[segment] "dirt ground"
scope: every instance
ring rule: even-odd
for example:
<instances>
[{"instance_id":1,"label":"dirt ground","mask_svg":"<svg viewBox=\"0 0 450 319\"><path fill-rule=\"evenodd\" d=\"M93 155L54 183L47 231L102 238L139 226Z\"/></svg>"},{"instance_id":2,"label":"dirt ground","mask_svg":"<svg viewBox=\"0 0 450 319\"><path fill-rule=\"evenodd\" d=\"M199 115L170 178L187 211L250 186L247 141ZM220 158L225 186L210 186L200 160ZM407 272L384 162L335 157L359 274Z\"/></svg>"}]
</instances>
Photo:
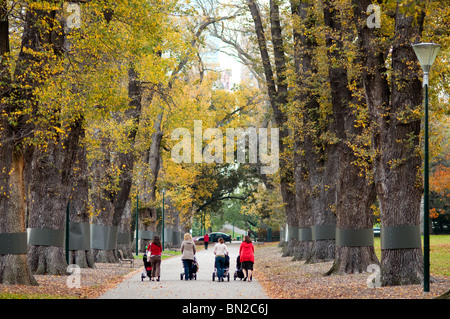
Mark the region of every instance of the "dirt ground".
<instances>
[{"instance_id":1,"label":"dirt ground","mask_svg":"<svg viewBox=\"0 0 450 319\"><path fill-rule=\"evenodd\" d=\"M368 288L367 283L368 273L345 275L322 276L331 268L332 262L306 265L303 261L292 261L292 257L282 257L281 250L276 244L256 245L255 260L255 276L265 289L270 298L277 299L429 299L437 297L450 289L450 277L431 277L437 281L430 283L430 292L424 294L422 285L415 285L374 288ZM142 266L140 260L136 260L133 268L127 265L97 263L95 269L81 269L81 288L69 288L66 284L68 276L35 275L40 286L8 285L0 285L0 293L33 294L28 298L40 298L39 294L44 294L49 298L57 298L61 296L79 299L93 299L97 298L106 291L137 271L142 271Z\"/></svg>"},{"instance_id":2,"label":"dirt ground","mask_svg":"<svg viewBox=\"0 0 450 319\"><path fill-rule=\"evenodd\" d=\"M314 264L306 264L302 261L292 261L292 257L282 257L281 248L273 245L264 245L257 248L255 254L255 275L266 290L270 298L277 299L429 299L437 297L450 289L450 277L431 277L437 282L431 282L429 293L423 292L423 285L414 285L389 287L369 288L367 284L369 273L325 276L324 275L331 267L334 262L329 262Z\"/></svg>"},{"instance_id":3,"label":"dirt ground","mask_svg":"<svg viewBox=\"0 0 450 319\"><path fill-rule=\"evenodd\" d=\"M0 293L23 294L32 294L29 298L48 298L53 299L62 296L63 298L86 299L95 299L109 289L113 287L135 271L140 271L142 266L138 259L136 260L132 269L129 264L119 265L120 264L96 263L96 268L92 269L81 269L80 283L82 287L76 288L70 288L67 284L68 276L61 276L39 275L34 276L39 285L37 286L13 285L0 285ZM42 294L42 297L34 294Z\"/></svg>"}]
</instances>

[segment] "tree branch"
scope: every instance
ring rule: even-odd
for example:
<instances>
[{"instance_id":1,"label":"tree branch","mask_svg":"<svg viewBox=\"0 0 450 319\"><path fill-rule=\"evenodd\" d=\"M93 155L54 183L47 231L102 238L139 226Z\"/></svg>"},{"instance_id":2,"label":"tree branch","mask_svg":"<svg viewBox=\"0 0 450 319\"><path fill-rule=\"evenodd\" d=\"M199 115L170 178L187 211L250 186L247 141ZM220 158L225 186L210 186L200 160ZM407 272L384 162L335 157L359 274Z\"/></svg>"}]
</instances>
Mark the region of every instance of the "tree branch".
<instances>
[{"instance_id":1,"label":"tree branch","mask_svg":"<svg viewBox=\"0 0 450 319\"><path fill-rule=\"evenodd\" d=\"M201 35L201 34L209 25L225 20L234 18L238 15L230 15L232 16L216 17L207 17L200 25L195 33L193 38L190 44L193 49ZM169 89L171 89L176 78L179 72L181 71L188 61L188 56L187 56L182 59L178 65L172 73L171 77L168 84Z\"/></svg>"},{"instance_id":2,"label":"tree branch","mask_svg":"<svg viewBox=\"0 0 450 319\"><path fill-rule=\"evenodd\" d=\"M214 198L213 198L209 201L203 204L198 208L197 208L196 212L198 212L202 210L205 207L217 201L219 201L225 199L235 199L244 200L248 198L250 196L248 195L244 197L232 196L225 196Z\"/></svg>"}]
</instances>

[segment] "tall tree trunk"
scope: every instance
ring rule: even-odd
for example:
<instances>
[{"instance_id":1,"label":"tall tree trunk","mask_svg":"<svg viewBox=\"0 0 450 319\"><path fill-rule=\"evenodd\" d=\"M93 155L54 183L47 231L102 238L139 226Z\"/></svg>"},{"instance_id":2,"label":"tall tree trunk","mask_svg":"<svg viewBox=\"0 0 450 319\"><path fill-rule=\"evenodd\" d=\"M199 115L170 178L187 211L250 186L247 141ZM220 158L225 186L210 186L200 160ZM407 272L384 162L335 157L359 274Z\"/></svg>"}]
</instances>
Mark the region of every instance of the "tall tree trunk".
<instances>
[{"instance_id":1,"label":"tall tree trunk","mask_svg":"<svg viewBox=\"0 0 450 319\"><path fill-rule=\"evenodd\" d=\"M18 129L11 125L8 119L8 115L17 109L12 108L7 104L0 100L0 216L0 236L10 236L7 234L18 234L26 238L25 211L25 192L23 176L24 165L23 152L15 138ZM26 256L26 239L22 247L15 251L9 251L5 250L0 256L0 283L11 284L23 284L28 285L37 284L28 267ZM0 1L0 96L6 99L10 97L11 87L11 80L9 74L9 68L6 62L5 55L10 52L9 39L9 26L7 1ZM2 238L3 243L6 240Z\"/></svg>"},{"instance_id":2,"label":"tall tree trunk","mask_svg":"<svg viewBox=\"0 0 450 319\"><path fill-rule=\"evenodd\" d=\"M46 146L35 146L31 166L30 196L29 205L29 226L31 230L28 254L28 261L32 271L41 274L61 275L66 274L67 263L65 253L64 236L66 228L66 210L75 180L73 170L79 147L79 139L83 131L82 120L76 120L66 130L65 134L57 134L53 139L49 140ZM48 235L56 240L47 240ZM65 138L60 138L65 135Z\"/></svg>"},{"instance_id":3,"label":"tall tree trunk","mask_svg":"<svg viewBox=\"0 0 450 319\"><path fill-rule=\"evenodd\" d=\"M288 227L295 231L298 229L298 222L296 212L295 195L295 191L291 184L293 184L293 156L285 139L290 135L286 124L287 118L282 109L287 103L286 59L283 44L278 4L274 1L270 1L270 17L272 40L274 51L275 60L276 80L273 72L265 38L262 20L256 0L248 0L247 4L249 8L254 22L258 45L260 51L265 77L267 91L277 127L279 128L279 141L280 159L279 168L281 193L285 207ZM285 256L292 255L297 242L296 238L291 236L284 253Z\"/></svg>"},{"instance_id":4,"label":"tall tree trunk","mask_svg":"<svg viewBox=\"0 0 450 319\"><path fill-rule=\"evenodd\" d=\"M300 244L298 259L305 259L309 263L329 260L334 258L334 233L335 217L332 210L335 202L336 162L337 147L333 141L323 140L321 136L329 132L333 132L335 123L331 119L323 115L317 94L314 89L318 71L313 58L318 46L317 40L314 35L314 30L317 26L317 18L309 1L291 1L291 8L294 30L294 60L295 64L297 93L295 99L296 107L300 109L295 145L295 164L296 174L297 210L299 216Z\"/></svg>"},{"instance_id":5,"label":"tall tree trunk","mask_svg":"<svg viewBox=\"0 0 450 319\"><path fill-rule=\"evenodd\" d=\"M3 65L4 58L6 54L10 52L9 29L9 22L7 2L6 0L1 0L0 3L0 57L2 57L2 61L0 77L2 81L8 79L5 72L7 64ZM6 92L7 91L2 91L2 97ZM4 88L2 85L2 89L6 89L6 85Z\"/></svg>"},{"instance_id":6,"label":"tall tree trunk","mask_svg":"<svg viewBox=\"0 0 450 319\"><path fill-rule=\"evenodd\" d=\"M162 126L163 113L161 112L156 116L154 126L154 131L151 136L151 146L144 158L148 167L148 178L145 179L144 185L144 196L142 197L144 204L144 208L139 211L139 221L140 229L154 233L157 231L157 208L155 205L157 184L156 185L161 165L161 157L160 152L162 137L163 137ZM148 238L142 238L140 241L140 246L142 250L152 241Z\"/></svg>"},{"instance_id":7,"label":"tall tree trunk","mask_svg":"<svg viewBox=\"0 0 450 319\"><path fill-rule=\"evenodd\" d=\"M28 251L28 262L32 271L42 274L46 273L56 275L65 274L67 265L65 255L64 238L66 215L66 208L74 186L74 174L77 167L73 167L79 152L79 140L84 136L83 117L74 116L73 118L64 120L59 118L47 125L51 127L58 127L66 131L64 134L49 130L46 125L37 125L34 129L43 131L52 136L50 140L41 140L27 149L27 179L30 197L28 201L30 236L30 245ZM26 27L23 34L22 47L29 49L23 54L26 59L39 60L40 64L35 64L41 69L32 71L36 74L48 74L48 72L42 72L47 59L52 60L55 54L58 57L62 56L65 36L63 29L64 21L57 21L57 10L43 9L35 9L31 4L27 12ZM30 53L42 51L45 47L51 58ZM55 107L53 114L58 117L59 109ZM66 122L66 127L59 126L62 121ZM38 112L34 110L33 115L38 116ZM36 87L40 82L34 80ZM29 69L27 73L34 74ZM43 44L49 44L48 48ZM29 61L27 65L33 65ZM86 193L84 199L87 200Z\"/></svg>"},{"instance_id":8,"label":"tall tree trunk","mask_svg":"<svg viewBox=\"0 0 450 319\"><path fill-rule=\"evenodd\" d=\"M293 156L292 151L286 141L290 134L287 124L287 117L284 108L288 102L288 92L286 59L283 44L282 30L278 2L277 0L269 0L270 10L270 27L274 52L274 60L276 75L276 83L277 93L272 106L276 123L279 130L280 148L279 168L280 166L280 185L282 197L285 204L285 208L288 225L295 232L294 236L290 235L291 238L285 251L285 255L294 256L298 242L298 220L296 212L295 195L295 189L292 185L294 181Z\"/></svg>"},{"instance_id":9,"label":"tall tree trunk","mask_svg":"<svg viewBox=\"0 0 450 319\"><path fill-rule=\"evenodd\" d=\"M336 134L339 139L338 149L337 172L336 208L338 241L336 243L336 254L334 264L329 273L359 273L365 271L370 264L379 264L373 245L373 222L371 205L375 202L376 198L374 183L367 178L364 171L356 164L358 159L351 147L359 142L355 139L363 133L361 128L356 124L357 110L356 105L360 105L361 101L353 98L346 68L342 61L346 61L345 56L340 53L344 51L343 39L346 35L341 23L340 14L332 1L324 1L324 13L325 25L329 28L326 42L329 54L329 77L334 118L336 123Z\"/></svg>"},{"instance_id":10,"label":"tall tree trunk","mask_svg":"<svg viewBox=\"0 0 450 319\"><path fill-rule=\"evenodd\" d=\"M337 145L328 145L324 141L323 150L311 155L308 160L310 179L311 203L313 220L312 225L312 238L314 242L311 255L307 262L308 263L320 262L333 260L335 255L335 234L336 218L333 211L336 199L336 175L338 163L337 152Z\"/></svg>"},{"instance_id":11,"label":"tall tree trunk","mask_svg":"<svg viewBox=\"0 0 450 319\"><path fill-rule=\"evenodd\" d=\"M293 29L294 49L295 87L296 92L294 99L295 106L291 119L294 124L294 172L296 203L296 213L298 221L299 234L298 245L294 258L297 260L310 260L312 253L313 243L311 229L313 222L312 210L310 198L311 194L310 183L309 168L307 159L312 149L312 140L305 127L308 106L311 102L304 92L305 86L303 74L311 68L311 62L312 58L310 50L314 44L306 41L304 30L306 28L306 10L308 7L304 2L293 0L291 3L291 9Z\"/></svg>"},{"instance_id":12,"label":"tall tree trunk","mask_svg":"<svg viewBox=\"0 0 450 319\"><path fill-rule=\"evenodd\" d=\"M131 224L126 222L123 216L128 214L131 219L131 210L130 193L133 181L133 173L135 158L135 152L134 147L138 130L142 108L143 89L137 73L133 65L128 69L128 90L129 104L130 108L125 111L125 117L133 120L134 124L128 134L128 141L130 145L130 151L119 154L118 158L119 166L121 170L120 178L119 189L114 195L113 205L114 207L114 212L113 225L120 227L118 232L125 231L131 232ZM121 223L125 221L125 225Z\"/></svg>"},{"instance_id":13,"label":"tall tree trunk","mask_svg":"<svg viewBox=\"0 0 450 319\"><path fill-rule=\"evenodd\" d=\"M32 271L38 274L62 275L66 273L67 264L65 259L64 240L64 234L66 218L66 209L70 193L67 174L70 175L71 165L64 167L66 155L63 149L62 141L49 140L46 148L36 147L33 153L31 172L29 211L29 227L31 231L28 252L28 262ZM46 241L47 235L42 232L48 232L48 236L58 238L54 241ZM65 172L68 168L69 172Z\"/></svg>"},{"instance_id":14,"label":"tall tree trunk","mask_svg":"<svg viewBox=\"0 0 450 319\"><path fill-rule=\"evenodd\" d=\"M0 123L0 201L0 236L9 236L6 234L18 234L23 237L23 247L19 247L19 250L9 252L0 255L0 283L5 284L13 284L38 285L31 272L27 262L26 245L25 204L25 190L23 177L24 161L22 154L22 150L18 149L18 145L13 140L13 130L9 125L7 120L2 116ZM3 243L6 240L2 239Z\"/></svg>"},{"instance_id":15,"label":"tall tree trunk","mask_svg":"<svg viewBox=\"0 0 450 319\"><path fill-rule=\"evenodd\" d=\"M117 191L108 191L104 189L101 192L102 186L95 191L96 201L93 203L98 206L97 212L99 213L94 220L98 225L107 227L115 234L112 236L118 236L119 228L129 197L132 184L134 161L135 157L134 152L134 145L138 129L142 106L142 87L135 69L131 66L128 72L128 88L129 104L130 108L125 111L124 118L133 120L133 125L128 133L127 138L131 149L127 152L123 152L119 153L114 164L120 170L119 182L117 186ZM113 263L117 261L117 257L115 253L116 248L111 249L110 247L94 249L95 261ZM100 182L103 177L108 175L103 171L109 165L111 153L105 143L104 153L106 158L97 162L95 171L97 172L95 179ZM123 119L117 118L118 122Z\"/></svg>"},{"instance_id":16,"label":"tall tree trunk","mask_svg":"<svg viewBox=\"0 0 450 319\"><path fill-rule=\"evenodd\" d=\"M122 215L121 220L118 228L119 236L123 236L122 241L118 242L117 249L123 251L125 258L133 258L134 247L134 243L131 238L132 230L132 211L131 213L132 207L131 200L130 198L127 202Z\"/></svg>"},{"instance_id":17,"label":"tall tree trunk","mask_svg":"<svg viewBox=\"0 0 450 319\"><path fill-rule=\"evenodd\" d=\"M115 255L114 248L111 248L112 244L102 242L101 238L106 238L107 231L114 232L113 223L114 210L113 201L113 193L107 186L111 178L108 170L112 164L110 160L111 151L108 145L110 143L109 139L105 137L101 137L103 141L101 145L103 158L94 160L91 166L91 183L90 200L94 216L91 217L92 228L91 233L91 247L95 262L104 263L115 263L118 261ZM95 241L97 236L100 238L98 243Z\"/></svg>"},{"instance_id":18,"label":"tall tree trunk","mask_svg":"<svg viewBox=\"0 0 450 319\"><path fill-rule=\"evenodd\" d=\"M413 117L411 110L422 104L422 89L419 77L420 68L417 63L411 64L417 60L410 44L418 41L421 36L424 18L423 12L417 11L417 5L412 13L410 5L400 6L398 2L396 7L394 35L389 48L382 47L375 31L367 27L365 23L367 17L366 10L371 1L353 1L357 25L364 61L363 83L371 119L374 126L373 145L375 153L374 164L374 175L377 194L380 201L382 242L381 269L381 281L383 286L418 284L423 280L423 264L420 239L420 203L422 191L420 170L421 158L418 150L420 127L420 119ZM392 49L391 54L392 75L389 84L386 72L386 63L387 49ZM390 240L389 237L408 237L408 246L397 240Z\"/></svg>"},{"instance_id":19,"label":"tall tree trunk","mask_svg":"<svg viewBox=\"0 0 450 319\"><path fill-rule=\"evenodd\" d=\"M40 10L33 8L31 3L25 13L25 24L22 36L21 49L17 60L13 80L3 81L9 71L5 73L5 64L1 67L2 74L2 99L1 138L1 173L6 175L1 179L0 205L3 214L0 223L1 233L15 233L22 238L25 233L25 201L26 197L24 175L24 163L29 161L24 157L26 147L23 138L32 136L33 124L29 116L36 116L36 102L32 91L44 81L42 69L46 64L45 57L40 56L47 44L52 44L52 30L43 28L42 19L51 24L54 20L55 12L44 9ZM27 263L27 257L21 247L20 254L15 247L16 252L0 256L0 282L36 284ZM2 1L1 6L1 56L3 57L8 44L8 20L6 14L6 2ZM57 50L55 46L51 48Z\"/></svg>"},{"instance_id":20,"label":"tall tree trunk","mask_svg":"<svg viewBox=\"0 0 450 319\"><path fill-rule=\"evenodd\" d=\"M80 141L76 154L73 170L74 176L69 205L69 219L71 223L78 223L88 225L90 217L89 214L89 190L88 167L86 157L86 149L82 141ZM85 246L70 250L69 264L76 264L82 268L95 268L95 264L93 255L90 249L90 228L82 228L82 236L85 236L85 242L82 243L87 245ZM80 137L84 140L84 129ZM89 234L85 234L84 231L89 231ZM75 244L79 245L81 241ZM89 240L86 239L89 235Z\"/></svg>"},{"instance_id":21,"label":"tall tree trunk","mask_svg":"<svg viewBox=\"0 0 450 319\"><path fill-rule=\"evenodd\" d=\"M294 255L294 260L309 260L312 256L312 252L313 244L311 228L313 224L311 204L310 201L310 190L308 172L308 165L303 150L308 149L308 143L310 140L307 136L303 141L301 137L296 135L294 145L295 188L296 194L296 209L298 221L299 233L298 243L296 251Z\"/></svg>"},{"instance_id":22,"label":"tall tree trunk","mask_svg":"<svg viewBox=\"0 0 450 319\"><path fill-rule=\"evenodd\" d=\"M119 154L116 161L112 164L110 157L112 153L107 145L108 141L104 141L103 148L104 158L96 160L93 165L92 183L93 189L91 192L91 201L94 208L95 215L92 219L93 226L99 236L105 240L109 237L109 242L105 242L98 244L94 244L92 251L95 262L106 263L115 263L118 261L116 253L119 228L127 203L131 186L132 171L131 170L134 164L126 160L133 161L133 151L128 154ZM112 180L108 168L112 165L121 169L117 191L112 190L107 186L108 180Z\"/></svg>"},{"instance_id":23,"label":"tall tree trunk","mask_svg":"<svg viewBox=\"0 0 450 319\"><path fill-rule=\"evenodd\" d=\"M30 243L28 251L28 262L32 271L42 274L62 275L66 273L67 263L65 258L64 237L67 204L69 199L73 182L73 175L72 170L82 128L82 123L77 120L67 124L67 128L60 128L66 131L64 135L38 123L34 129L49 133L51 137L47 140L38 141L33 150L31 162L31 179L29 185L30 192L29 209ZM28 43L27 47L37 50L43 50L45 43L49 44L51 49L47 52L53 57L34 57L42 61L56 57L61 56L64 36L62 25L56 18L56 9L36 9L30 6L27 16L31 16L27 23L34 22L36 35L42 36L41 41L26 37ZM63 119L58 118L59 108L53 110L57 119L46 124L57 128ZM41 72L46 76L53 76L47 72ZM38 116L39 110L34 114ZM36 101L36 105L41 102Z\"/></svg>"}]
</instances>

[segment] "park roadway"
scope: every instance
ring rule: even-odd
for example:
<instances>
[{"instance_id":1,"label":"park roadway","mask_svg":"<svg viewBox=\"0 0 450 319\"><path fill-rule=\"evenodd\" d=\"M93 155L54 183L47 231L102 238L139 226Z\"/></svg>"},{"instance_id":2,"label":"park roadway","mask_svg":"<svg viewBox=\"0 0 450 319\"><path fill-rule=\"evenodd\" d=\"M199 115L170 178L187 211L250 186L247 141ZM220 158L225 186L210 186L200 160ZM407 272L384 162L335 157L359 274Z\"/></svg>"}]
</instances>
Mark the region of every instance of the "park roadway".
<instances>
[{"instance_id":1,"label":"park roadway","mask_svg":"<svg viewBox=\"0 0 450 319\"><path fill-rule=\"evenodd\" d=\"M236 257L238 256L239 242L230 244L226 244L230 254L230 281L218 282L216 277L212 282L212 275L214 271L214 244L210 243L208 250L204 250L198 251L196 255L199 266L199 272L197 272L197 279L185 281L180 279L180 275L183 271L181 257L179 256L163 260L161 264L161 281L149 281L148 276L141 282L141 274L143 270L143 264L140 270L135 272L121 283L114 288L101 295L99 299L267 299L267 295L254 276L252 282L244 281L238 278L234 281L234 272L236 268ZM257 268L257 260L254 267Z\"/></svg>"}]
</instances>

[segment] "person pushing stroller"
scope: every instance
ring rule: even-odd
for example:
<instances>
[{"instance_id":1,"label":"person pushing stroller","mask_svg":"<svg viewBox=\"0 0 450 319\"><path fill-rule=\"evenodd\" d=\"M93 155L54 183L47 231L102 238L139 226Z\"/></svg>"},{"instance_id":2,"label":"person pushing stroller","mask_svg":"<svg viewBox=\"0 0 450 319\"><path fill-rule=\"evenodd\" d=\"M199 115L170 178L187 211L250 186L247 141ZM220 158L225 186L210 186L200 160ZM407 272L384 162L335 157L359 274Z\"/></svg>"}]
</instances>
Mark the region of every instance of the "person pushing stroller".
<instances>
[{"instance_id":1,"label":"person pushing stroller","mask_svg":"<svg viewBox=\"0 0 450 319\"><path fill-rule=\"evenodd\" d=\"M215 266L217 270L217 273L218 281L224 281L224 273L226 261L226 256L230 254L229 253L222 237L220 237L217 244L216 244L214 248L215 260Z\"/></svg>"},{"instance_id":2,"label":"person pushing stroller","mask_svg":"<svg viewBox=\"0 0 450 319\"><path fill-rule=\"evenodd\" d=\"M250 236L246 235L248 236L245 236L243 241L240 245L239 252L239 261L241 264L242 269L244 276L244 281L248 280L250 283L252 280L252 276L254 261L255 261L254 256L254 247L252 243Z\"/></svg>"}]
</instances>

